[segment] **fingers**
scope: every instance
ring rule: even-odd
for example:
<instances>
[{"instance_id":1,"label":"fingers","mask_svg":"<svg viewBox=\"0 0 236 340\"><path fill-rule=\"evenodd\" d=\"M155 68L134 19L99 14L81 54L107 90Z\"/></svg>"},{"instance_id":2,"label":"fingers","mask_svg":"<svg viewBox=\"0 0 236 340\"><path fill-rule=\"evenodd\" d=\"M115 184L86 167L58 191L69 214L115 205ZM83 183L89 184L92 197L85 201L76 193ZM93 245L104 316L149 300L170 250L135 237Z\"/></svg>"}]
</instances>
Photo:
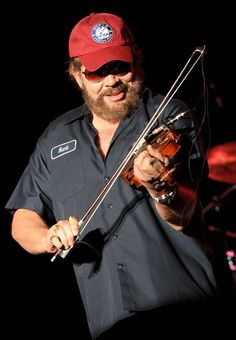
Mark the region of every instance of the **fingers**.
<instances>
[{"instance_id":1,"label":"fingers","mask_svg":"<svg viewBox=\"0 0 236 340\"><path fill-rule=\"evenodd\" d=\"M138 155L134 161L134 165L133 170L135 178L149 191L154 191L158 190L159 193L166 184L164 180L163 182L163 177L166 173L166 168L169 164L169 157L162 155L162 153L155 148L150 145L148 145L146 150L145 150Z\"/></svg>"},{"instance_id":2,"label":"fingers","mask_svg":"<svg viewBox=\"0 0 236 340\"><path fill-rule=\"evenodd\" d=\"M47 238L49 246L47 247L51 250L49 251L53 251L56 249L62 248L67 249L72 246L75 242L75 237L79 234L78 219L77 217L72 216L67 220L63 220L59 221L48 230Z\"/></svg>"},{"instance_id":3,"label":"fingers","mask_svg":"<svg viewBox=\"0 0 236 340\"><path fill-rule=\"evenodd\" d=\"M151 146L153 145L147 145L147 150L150 155L151 156L162 162L165 166L168 166L169 162L169 158L161 153L157 148L153 147Z\"/></svg>"},{"instance_id":4,"label":"fingers","mask_svg":"<svg viewBox=\"0 0 236 340\"><path fill-rule=\"evenodd\" d=\"M135 177L136 177L142 181L149 181L150 179L159 175L159 173L156 167L153 166L156 160L156 158L151 155L150 154L148 150L145 150L138 155L134 161L134 173Z\"/></svg>"},{"instance_id":5,"label":"fingers","mask_svg":"<svg viewBox=\"0 0 236 340\"><path fill-rule=\"evenodd\" d=\"M69 223L71 227L72 233L75 236L77 236L79 232L79 228L78 223L79 221L77 217L75 216L70 216L69 219Z\"/></svg>"}]
</instances>

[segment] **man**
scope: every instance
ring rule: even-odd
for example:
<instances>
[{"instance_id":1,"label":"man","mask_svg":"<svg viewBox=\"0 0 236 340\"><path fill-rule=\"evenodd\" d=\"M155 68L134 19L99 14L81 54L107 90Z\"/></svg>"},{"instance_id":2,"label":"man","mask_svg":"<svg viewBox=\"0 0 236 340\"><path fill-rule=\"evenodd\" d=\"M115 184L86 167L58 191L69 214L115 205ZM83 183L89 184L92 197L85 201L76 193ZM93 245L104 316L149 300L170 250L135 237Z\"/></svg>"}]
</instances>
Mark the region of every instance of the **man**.
<instances>
[{"instance_id":1,"label":"man","mask_svg":"<svg viewBox=\"0 0 236 340\"><path fill-rule=\"evenodd\" d=\"M151 90L145 87L143 80L142 57L127 26L120 17L107 13L93 13L77 23L71 33L69 41L70 62L68 72L80 89L85 103L55 119L42 134L22 176L6 207L13 212L12 231L13 238L25 249L32 254L60 254L60 250L67 250L74 269L84 305L92 338L98 337L121 321L144 312L165 306L204 300L214 296L216 285L212 265L201 237L202 224L198 194L201 177L205 171L204 154L197 142L197 134L189 108L181 101L172 99L154 124L153 135L132 159L131 163L110 187L108 192L84 229L80 222L120 165L164 99L160 94L154 95ZM169 145L174 152L165 152ZM79 238L79 225L83 230ZM166 146L160 147L167 140Z\"/></svg>"}]
</instances>

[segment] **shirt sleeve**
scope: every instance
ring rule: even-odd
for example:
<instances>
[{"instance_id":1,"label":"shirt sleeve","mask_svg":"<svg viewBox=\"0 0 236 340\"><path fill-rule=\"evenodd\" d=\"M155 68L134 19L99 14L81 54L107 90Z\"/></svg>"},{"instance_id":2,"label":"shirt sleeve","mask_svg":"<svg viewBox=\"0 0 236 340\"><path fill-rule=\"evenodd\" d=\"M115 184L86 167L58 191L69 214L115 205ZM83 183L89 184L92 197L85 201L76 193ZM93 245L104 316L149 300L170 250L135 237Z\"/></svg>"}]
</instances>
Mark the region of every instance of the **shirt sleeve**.
<instances>
[{"instance_id":1,"label":"shirt sleeve","mask_svg":"<svg viewBox=\"0 0 236 340\"><path fill-rule=\"evenodd\" d=\"M20 179L8 201L5 208L12 212L18 209L26 209L35 211L39 214L48 222L53 219L52 208L52 202L49 194L50 190L50 172L47 166L45 154L43 146L43 138L41 137L37 143L36 147L29 160L29 162Z\"/></svg>"}]
</instances>

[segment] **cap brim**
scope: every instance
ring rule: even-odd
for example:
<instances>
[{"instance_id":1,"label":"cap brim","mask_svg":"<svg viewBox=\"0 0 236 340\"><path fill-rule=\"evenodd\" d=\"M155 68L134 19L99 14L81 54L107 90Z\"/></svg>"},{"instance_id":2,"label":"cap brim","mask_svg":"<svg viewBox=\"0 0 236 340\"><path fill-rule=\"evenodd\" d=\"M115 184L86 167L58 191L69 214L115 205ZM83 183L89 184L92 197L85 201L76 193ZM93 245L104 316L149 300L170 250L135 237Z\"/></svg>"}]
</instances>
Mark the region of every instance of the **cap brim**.
<instances>
[{"instance_id":1,"label":"cap brim","mask_svg":"<svg viewBox=\"0 0 236 340\"><path fill-rule=\"evenodd\" d=\"M132 51L130 46L114 46L112 47L107 47L98 51L89 53L85 55L79 56L80 61L85 67L88 71L94 71L96 70L105 64L112 61L116 60L120 60L125 62L132 63L133 61L133 56Z\"/></svg>"}]
</instances>

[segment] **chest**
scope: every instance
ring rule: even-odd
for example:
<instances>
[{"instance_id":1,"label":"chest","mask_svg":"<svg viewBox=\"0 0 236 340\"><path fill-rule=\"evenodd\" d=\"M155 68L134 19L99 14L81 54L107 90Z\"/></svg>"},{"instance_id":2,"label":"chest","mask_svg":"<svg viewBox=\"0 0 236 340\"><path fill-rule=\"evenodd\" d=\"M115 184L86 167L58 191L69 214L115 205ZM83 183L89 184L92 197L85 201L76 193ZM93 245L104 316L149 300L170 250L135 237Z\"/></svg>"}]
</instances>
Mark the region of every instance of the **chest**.
<instances>
[{"instance_id":1,"label":"chest","mask_svg":"<svg viewBox=\"0 0 236 340\"><path fill-rule=\"evenodd\" d=\"M103 159L106 157L108 150L114 135L116 130L116 128L112 128L114 129L103 130L105 131L99 131L97 135L96 142L98 149Z\"/></svg>"}]
</instances>

